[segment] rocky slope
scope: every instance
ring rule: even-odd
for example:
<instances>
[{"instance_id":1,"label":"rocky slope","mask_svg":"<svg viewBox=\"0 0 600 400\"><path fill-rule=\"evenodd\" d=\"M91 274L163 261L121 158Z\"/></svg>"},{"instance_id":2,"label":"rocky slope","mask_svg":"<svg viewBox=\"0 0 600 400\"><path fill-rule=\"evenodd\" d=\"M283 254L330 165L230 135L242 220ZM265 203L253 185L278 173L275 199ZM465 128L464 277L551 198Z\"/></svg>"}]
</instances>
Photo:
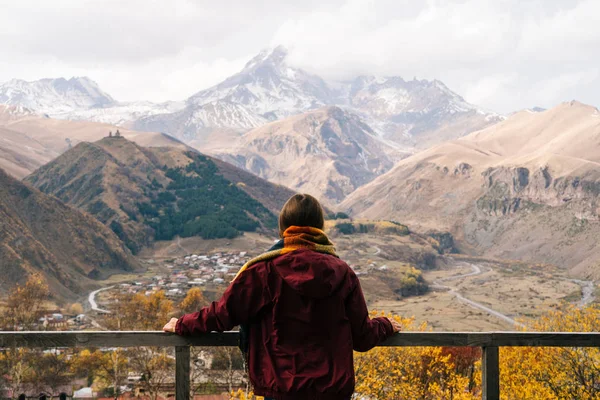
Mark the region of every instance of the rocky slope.
<instances>
[{"instance_id":1,"label":"rocky slope","mask_svg":"<svg viewBox=\"0 0 600 400\"><path fill-rule=\"evenodd\" d=\"M571 101L542 112L523 111L494 126L422 152L399 162L392 170L359 189L344 202L343 206L354 214L370 218L393 218L424 229L433 228L453 231L465 246L472 246L474 250L490 256L547 262L570 268L581 276L600 277L600 253L596 245L600 229L600 112L595 108Z\"/></svg>"},{"instance_id":2,"label":"rocky slope","mask_svg":"<svg viewBox=\"0 0 600 400\"><path fill-rule=\"evenodd\" d=\"M177 236L200 236L204 238L233 237L245 231L274 228L276 224L275 214L292 194L290 190L280 186L271 184L251 174L188 149L179 149L171 147L142 147L124 138L106 138L94 143L81 143L27 177L26 181L43 191L57 197L63 201L89 213L114 230L134 253L158 239L170 240Z\"/></svg>"},{"instance_id":3,"label":"rocky slope","mask_svg":"<svg viewBox=\"0 0 600 400\"><path fill-rule=\"evenodd\" d=\"M297 115L259 127L241 136L234 145L229 144L220 149L212 149L212 153L225 160L250 171L270 181L288 186L300 192L310 193L330 204L338 203L358 187L369 182L392 167L395 157L399 158L401 154L380 140L373 131L356 116L337 107L326 107L317 110Z\"/></svg>"},{"instance_id":4,"label":"rocky slope","mask_svg":"<svg viewBox=\"0 0 600 400\"><path fill-rule=\"evenodd\" d=\"M0 105L0 168L4 168L10 174L18 178L22 178L57 157L65 151L83 141L93 141L98 140L108 135L109 131L116 132L116 126L84 121L71 121L54 119L42 116L22 107ZM158 133L133 131L120 128L122 135L144 146L169 146L182 148L187 148L187 146L175 139L166 135Z\"/></svg>"},{"instance_id":5,"label":"rocky slope","mask_svg":"<svg viewBox=\"0 0 600 400\"><path fill-rule=\"evenodd\" d=\"M81 294L94 285L94 279L103 278L112 273L136 270L139 266L137 262L114 233L92 217L64 204L60 201L16 180L0 169L0 270L2 274L0 290L5 291L17 282L23 283L29 274L39 272L48 280L53 294L57 298L72 298Z\"/></svg>"}]
</instances>

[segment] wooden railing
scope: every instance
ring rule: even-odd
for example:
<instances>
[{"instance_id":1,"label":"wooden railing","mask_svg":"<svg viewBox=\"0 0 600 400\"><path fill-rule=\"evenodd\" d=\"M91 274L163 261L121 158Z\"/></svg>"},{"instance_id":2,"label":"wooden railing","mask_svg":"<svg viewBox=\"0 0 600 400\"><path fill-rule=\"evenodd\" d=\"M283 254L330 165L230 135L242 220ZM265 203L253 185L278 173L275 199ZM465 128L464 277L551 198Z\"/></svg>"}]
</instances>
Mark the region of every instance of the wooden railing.
<instances>
[{"instance_id":1,"label":"wooden railing","mask_svg":"<svg viewBox=\"0 0 600 400\"><path fill-rule=\"evenodd\" d=\"M117 347L121 348L143 346L176 347L176 400L188 400L190 391L190 346L238 346L238 336L237 332L214 333L193 337L182 337L172 334L148 331L91 332L0 332L0 348L14 347L45 348L76 347ZM524 332L486 332L482 333L448 332L404 332L396 334L380 346L404 346L482 347L483 351L482 366L482 398L486 400L495 400L500 398L499 368L499 347L509 346L552 347L600 347L600 333L546 333Z\"/></svg>"}]
</instances>

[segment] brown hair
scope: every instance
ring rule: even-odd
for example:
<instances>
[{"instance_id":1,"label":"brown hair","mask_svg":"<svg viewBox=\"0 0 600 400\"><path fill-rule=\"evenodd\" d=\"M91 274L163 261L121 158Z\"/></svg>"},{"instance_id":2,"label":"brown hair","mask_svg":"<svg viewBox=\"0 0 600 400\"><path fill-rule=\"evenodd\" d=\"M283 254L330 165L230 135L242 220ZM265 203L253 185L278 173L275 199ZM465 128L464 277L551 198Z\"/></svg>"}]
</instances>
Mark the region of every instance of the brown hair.
<instances>
[{"instance_id":1,"label":"brown hair","mask_svg":"<svg viewBox=\"0 0 600 400\"><path fill-rule=\"evenodd\" d=\"M289 199L285 204L282 209L279 216L279 226L280 236L283 236L284 231L291 226L307 226L322 229L324 228L324 214L322 206L317 199L310 195L306 194L296 194Z\"/></svg>"}]
</instances>

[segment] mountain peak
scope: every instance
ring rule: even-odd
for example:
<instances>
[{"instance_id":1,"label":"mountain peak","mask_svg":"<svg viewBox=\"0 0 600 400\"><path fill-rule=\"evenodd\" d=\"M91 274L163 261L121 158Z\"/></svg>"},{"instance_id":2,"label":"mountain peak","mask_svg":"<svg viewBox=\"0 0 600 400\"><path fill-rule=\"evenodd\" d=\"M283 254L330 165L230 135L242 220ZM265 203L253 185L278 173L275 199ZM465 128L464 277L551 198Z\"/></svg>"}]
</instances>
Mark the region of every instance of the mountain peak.
<instances>
[{"instance_id":1,"label":"mountain peak","mask_svg":"<svg viewBox=\"0 0 600 400\"><path fill-rule=\"evenodd\" d=\"M117 103L111 96L101 90L96 82L87 77L73 77L67 80L61 76L60 78L46 78L35 81L29 81L14 79L0 85L0 104L22 106L38 113L53 115L59 115L81 109L86 109L110 106Z\"/></svg>"},{"instance_id":2,"label":"mountain peak","mask_svg":"<svg viewBox=\"0 0 600 400\"><path fill-rule=\"evenodd\" d=\"M244 70L248 70L253 69L261 65L269 64L271 65L280 66L284 64L286 59L288 55L288 50L284 46L280 45L273 48L268 48L263 50L257 55L253 58L245 65Z\"/></svg>"}]
</instances>

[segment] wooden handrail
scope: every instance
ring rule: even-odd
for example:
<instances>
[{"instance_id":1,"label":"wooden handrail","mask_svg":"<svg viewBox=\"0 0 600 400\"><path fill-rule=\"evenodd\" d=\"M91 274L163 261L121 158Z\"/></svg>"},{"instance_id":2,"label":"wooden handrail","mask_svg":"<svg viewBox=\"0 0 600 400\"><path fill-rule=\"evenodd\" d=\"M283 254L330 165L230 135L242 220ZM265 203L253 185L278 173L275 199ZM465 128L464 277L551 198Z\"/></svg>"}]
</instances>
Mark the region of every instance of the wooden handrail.
<instances>
[{"instance_id":1,"label":"wooden handrail","mask_svg":"<svg viewBox=\"0 0 600 400\"><path fill-rule=\"evenodd\" d=\"M49 331L0 331L0 347L16 346L21 347L131 347L146 346L167 347L190 346L238 346L238 332L211 333L190 337L184 337L159 331L63 331L59 332ZM513 346L542 347L600 347L600 333L541 332L400 332L380 345L383 346L399 346L403 347L420 346L438 346L459 347L464 346L479 347L490 346L494 347Z\"/></svg>"},{"instance_id":2,"label":"wooden handrail","mask_svg":"<svg viewBox=\"0 0 600 400\"><path fill-rule=\"evenodd\" d=\"M190 337L184 337L157 331L69 331L61 332L33 331L31 332L0 332L0 348L17 347L40 348L73 347L101 347L116 348L150 346L176 348L176 400L189 400L190 376L190 346L237 346L239 337L238 332L211 333ZM408 347L412 346L453 347L481 347L483 351L482 362L482 399L487 400L496 400L500 398L499 375L499 348L516 346L539 347L600 347L600 333L538 332L400 332L380 345L383 346Z\"/></svg>"}]
</instances>

